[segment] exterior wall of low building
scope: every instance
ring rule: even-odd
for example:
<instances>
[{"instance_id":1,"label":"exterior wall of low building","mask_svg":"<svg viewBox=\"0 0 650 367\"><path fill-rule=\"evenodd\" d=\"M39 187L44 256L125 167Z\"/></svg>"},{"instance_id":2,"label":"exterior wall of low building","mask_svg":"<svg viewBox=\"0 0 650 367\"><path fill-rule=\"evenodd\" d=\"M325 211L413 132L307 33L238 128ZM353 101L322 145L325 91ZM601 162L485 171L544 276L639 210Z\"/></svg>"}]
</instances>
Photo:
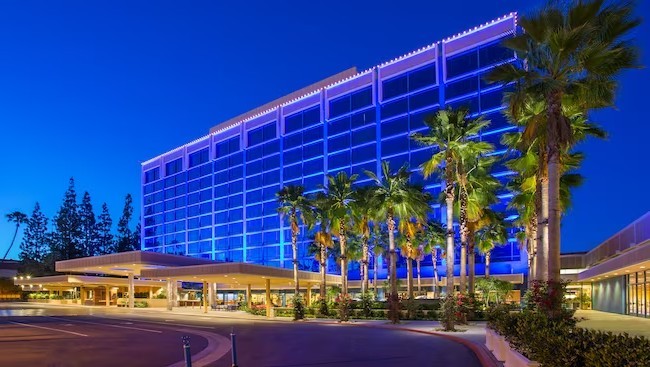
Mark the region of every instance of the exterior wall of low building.
<instances>
[{"instance_id":1,"label":"exterior wall of low building","mask_svg":"<svg viewBox=\"0 0 650 367\"><path fill-rule=\"evenodd\" d=\"M595 310L622 314L626 314L627 309L626 306L626 290L627 288L625 275L593 283L593 309Z\"/></svg>"}]
</instances>

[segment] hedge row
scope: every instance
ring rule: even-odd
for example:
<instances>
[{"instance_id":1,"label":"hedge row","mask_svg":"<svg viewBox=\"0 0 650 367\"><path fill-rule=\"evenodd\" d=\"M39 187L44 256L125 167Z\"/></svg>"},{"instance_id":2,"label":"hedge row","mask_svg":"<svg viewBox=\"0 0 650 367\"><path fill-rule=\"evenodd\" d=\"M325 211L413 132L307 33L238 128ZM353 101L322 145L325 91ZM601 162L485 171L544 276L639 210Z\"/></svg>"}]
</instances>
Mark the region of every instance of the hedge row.
<instances>
[{"instance_id":1,"label":"hedge row","mask_svg":"<svg viewBox=\"0 0 650 367\"><path fill-rule=\"evenodd\" d=\"M539 362L542 366L565 367L583 366L588 367L646 367L650 366L650 340L642 337L632 337L627 334L620 335L575 327L575 319L566 319L552 320L542 313L529 311L515 313L499 312L490 315L488 326L505 337L512 347L531 360Z\"/></svg>"}]
</instances>

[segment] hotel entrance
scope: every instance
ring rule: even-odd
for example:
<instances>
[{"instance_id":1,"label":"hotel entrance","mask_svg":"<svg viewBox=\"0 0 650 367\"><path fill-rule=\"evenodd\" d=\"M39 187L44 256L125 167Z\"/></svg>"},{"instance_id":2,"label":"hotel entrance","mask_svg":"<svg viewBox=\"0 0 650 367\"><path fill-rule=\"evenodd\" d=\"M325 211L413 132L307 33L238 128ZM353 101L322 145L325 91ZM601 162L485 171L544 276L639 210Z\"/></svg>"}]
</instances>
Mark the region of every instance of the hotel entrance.
<instances>
[{"instance_id":1,"label":"hotel entrance","mask_svg":"<svg viewBox=\"0 0 650 367\"><path fill-rule=\"evenodd\" d=\"M643 317L650 317L650 271L641 271L628 275L627 301L628 307L627 312L629 315Z\"/></svg>"}]
</instances>

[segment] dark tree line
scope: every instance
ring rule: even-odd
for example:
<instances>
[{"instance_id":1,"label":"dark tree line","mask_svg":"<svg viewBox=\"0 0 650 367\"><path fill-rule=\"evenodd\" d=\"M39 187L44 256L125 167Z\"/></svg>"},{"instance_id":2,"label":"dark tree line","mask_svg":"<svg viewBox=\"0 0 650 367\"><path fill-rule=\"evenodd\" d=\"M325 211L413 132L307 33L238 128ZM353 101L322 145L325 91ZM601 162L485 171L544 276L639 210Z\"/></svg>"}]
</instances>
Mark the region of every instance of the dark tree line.
<instances>
[{"instance_id":1,"label":"dark tree line","mask_svg":"<svg viewBox=\"0 0 650 367\"><path fill-rule=\"evenodd\" d=\"M129 226L133 216L132 196L127 194L122 214L118 222L116 236L112 232L113 221L109 213L107 204L103 202L100 215L96 215L88 192L84 193L80 204L77 200L74 178L71 178L61 206L51 222L42 212L38 201L31 215L27 220L20 248L19 256L23 266L22 272L36 276L55 273L54 265L56 261L136 250L140 248L140 224L138 223L133 231Z\"/></svg>"}]
</instances>

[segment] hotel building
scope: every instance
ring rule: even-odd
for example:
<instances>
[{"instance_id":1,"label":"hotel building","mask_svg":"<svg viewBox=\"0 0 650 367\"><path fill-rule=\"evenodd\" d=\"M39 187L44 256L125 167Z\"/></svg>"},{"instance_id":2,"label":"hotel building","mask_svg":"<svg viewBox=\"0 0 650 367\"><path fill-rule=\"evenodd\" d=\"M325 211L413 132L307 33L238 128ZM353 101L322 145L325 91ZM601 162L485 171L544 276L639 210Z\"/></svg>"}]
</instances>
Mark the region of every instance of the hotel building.
<instances>
[{"instance_id":1,"label":"hotel building","mask_svg":"<svg viewBox=\"0 0 650 367\"><path fill-rule=\"evenodd\" d=\"M482 115L492 123L478 138L494 144L496 155L504 154L506 147L500 144L501 134L513 131L501 113L504 87L486 83L483 78L495 65L517 61L513 52L501 46L500 42L516 32L516 15L514 13L359 72L352 68L212 127L207 135L142 163L142 250L189 256L226 262L241 262L284 268L291 267L290 230L278 215L275 194L285 185L303 185L309 194L326 183L326 177L340 171L359 175L358 185L370 184L366 170L380 174L381 161L388 161L394 170L407 163L413 172L412 180L423 185L436 197L442 189L438 179L425 180L418 168L433 152L431 148L420 146L410 138L410 133L426 131L423 120L441 108L467 106L475 114ZM513 238L492 253L491 273L515 275L520 284L526 271L526 258ZM309 235L303 230L299 239L299 260L301 270L318 270L318 264L308 252ZM501 201L494 207L513 219L515 214L507 210L509 195L504 191L499 194ZM494 168L495 176L505 183L511 173L501 163ZM432 277L432 263L429 255L422 263L424 277ZM437 204L433 209L433 218L444 221L444 212ZM359 279L359 265L350 264L350 279ZM377 270L379 278L386 278L386 264L382 260ZM476 253L478 275L483 273L483 258ZM405 264L399 263L397 273L405 277ZM330 273L337 273L336 262L330 261Z\"/></svg>"}]
</instances>

